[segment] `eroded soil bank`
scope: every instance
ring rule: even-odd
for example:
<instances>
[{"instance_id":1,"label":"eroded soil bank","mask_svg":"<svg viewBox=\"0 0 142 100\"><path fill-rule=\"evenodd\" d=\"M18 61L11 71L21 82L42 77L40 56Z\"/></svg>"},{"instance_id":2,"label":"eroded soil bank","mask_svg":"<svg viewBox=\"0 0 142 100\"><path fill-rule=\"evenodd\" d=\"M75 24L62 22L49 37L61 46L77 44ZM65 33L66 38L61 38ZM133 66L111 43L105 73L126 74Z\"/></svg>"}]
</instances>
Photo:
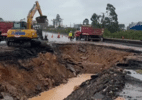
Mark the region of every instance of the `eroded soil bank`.
<instances>
[{"instance_id":1,"label":"eroded soil bank","mask_svg":"<svg viewBox=\"0 0 142 100\"><path fill-rule=\"evenodd\" d=\"M123 51L119 51L103 47L99 47L94 45L55 45L54 43L53 47L53 51L48 48L44 48L42 47L38 48L22 49L16 49L13 51L0 52L1 56L0 57L0 90L1 94L0 99L5 98L13 98L16 100L27 100L27 98L30 98L35 96L44 91L46 91L54 87L67 82L68 78L74 77L79 74L84 73L88 73L95 74L103 71L104 70L111 68L117 61L117 63L123 61L125 56L128 56L133 55L132 53Z\"/></svg>"},{"instance_id":2,"label":"eroded soil bank","mask_svg":"<svg viewBox=\"0 0 142 100\"><path fill-rule=\"evenodd\" d=\"M105 70L101 72L96 75L92 76L92 79L85 82L78 86L77 90L76 90L66 98L64 100L102 100L115 100L113 99L120 100L142 100L142 95L141 97L142 91L142 74L139 74L134 71L135 70L137 71L142 69L142 54L133 54L130 56L124 56L124 58L122 62L117 62L114 66L109 69ZM121 99L116 97L122 97Z\"/></svg>"}]
</instances>

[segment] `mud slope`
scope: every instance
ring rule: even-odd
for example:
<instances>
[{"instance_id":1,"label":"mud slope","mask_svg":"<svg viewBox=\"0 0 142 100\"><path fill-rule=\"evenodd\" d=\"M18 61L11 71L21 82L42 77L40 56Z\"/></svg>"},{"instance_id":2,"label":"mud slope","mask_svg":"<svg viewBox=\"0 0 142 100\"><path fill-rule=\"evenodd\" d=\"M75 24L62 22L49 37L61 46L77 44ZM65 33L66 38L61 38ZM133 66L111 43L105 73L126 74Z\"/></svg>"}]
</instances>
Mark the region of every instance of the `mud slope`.
<instances>
[{"instance_id":1,"label":"mud slope","mask_svg":"<svg viewBox=\"0 0 142 100\"><path fill-rule=\"evenodd\" d=\"M58 45L56 49L54 50L57 52L54 52L58 55L59 61L60 62L64 64L69 68L71 69L71 66L75 66L73 67L76 68L76 72L82 70L83 73L97 73L101 71L109 68L116 63L122 62L124 60L123 58L129 55L133 55L133 53L122 51L120 51L108 48L92 45L88 45L82 44L84 45Z\"/></svg>"},{"instance_id":2,"label":"mud slope","mask_svg":"<svg viewBox=\"0 0 142 100\"><path fill-rule=\"evenodd\" d=\"M109 49L108 48L98 47L90 45L86 46L87 45L62 45L64 46L58 45L54 46L54 52L48 48L40 48L20 49L16 49L13 51L6 51L0 52L0 99L5 98L8 96L10 99L10 96L14 98L16 100L26 100L31 97L35 96L41 92L57 86L62 83L66 83L68 78L73 77L80 73L97 73L109 68L117 62L121 62L122 61L124 56L132 55L131 54L131 53Z\"/></svg>"},{"instance_id":3,"label":"mud slope","mask_svg":"<svg viewBox=\"0 0 142 100\"><path fill-rule=\"evenodd\" d=\"M63 100L113 100L117 97L122 97L127 100L142 100L142 95L141 97L142 89L142 77L141 79L142 74L139 74L135 72L138 71L141 71L142 67L142 55L140 54L131 54L134 56L125 56L123 61L119 63L117 61L117 64L113 66L118 66L116 67L112 67L109 69L103 71L95 75L91 76L91 80L87 80L87 81L82 83L80 86L76 86L76 90L66 98ZM116 98L118 99L116 100L124 100L122 99ZM129 70L132 69L134 69L133 70ZM125 71L124 69L125 67ZM123 68L120 68L121 67Z\"/></svg>"}]
</instances>

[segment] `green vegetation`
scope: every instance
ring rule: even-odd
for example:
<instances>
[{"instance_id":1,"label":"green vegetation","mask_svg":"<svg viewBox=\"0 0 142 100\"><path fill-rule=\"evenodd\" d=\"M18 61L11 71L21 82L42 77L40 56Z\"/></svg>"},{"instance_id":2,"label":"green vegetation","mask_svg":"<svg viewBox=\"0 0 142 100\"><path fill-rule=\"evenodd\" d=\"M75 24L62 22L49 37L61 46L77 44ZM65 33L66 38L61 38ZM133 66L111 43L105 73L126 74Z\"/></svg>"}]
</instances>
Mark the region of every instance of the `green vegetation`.
<instances>
[{"instance_id":1,"label":"green vegetation","mask_svg":"<svg viewBox=\"0 0 142 100\"><path fill-rule=\"evenodd\" d=\"M120 38L124 37L124 39L129 39L138 40L142 40L142 31L129 30L127 31L120 31L113 33L109 32L106 28L103 36L105 38Z\"/></svg>"},{"instance_id":2,"label":"green vegetation","mask_svg":"<svg viewBox=\"0 0 142 100\"><path fill-rule=\"evenodd\" d=\"M62 34L68 34L71 30L73 34L76 30L75 28L49 28L45 30L43 31L45 31L58 33L58 32Z\"/></svg>"},{"instance_id":3,"label":"green vegetation","mask_svg":"<svg viewBox=\"0 0 142 100\"><path fill-rule=\"evenodd\" d=\"M99 28L105 28L105 31L103 37L106 38L114 38L123 39L121 38L125 39L140 40L142 40L142 31L138 31L134 30L123 31L123 30L125 26L124 24L118 24L118 16L115 10L117 9L111 4L107 4L106 10L106 14L105 12L103 13L101 14L103 15L99 15L95 13L94 13L91 18L92 24L91 22L92 27ZM107 14L108 16L105 15Z\"/></svg>"},{"instance_id":4,"label":"green vegetation","mask_svg":"<svg viewBox=\"0 0 142 100\"><path fill-rule=\"evenodd\" d=\"M105 29L103 36L105 38L115 38L122 39L123 36L125 40L126 39L139 40L142 40L142 31L129 30L125 31L120 31L112 33L109 31L107 30L109 29ZM71 30L73 34L76 30L75 28L49 28L45 30L43 31L45 31L58 33L59 31L59 33L68 35L68 34Z\"/></svg>"},{"instance_id":5,"label":"green vegetation","mask_svg":"<svg viewBox=\"0 0 142 100\"><path fill-rule=\"evenodd\" d=\"M117 19L118 16L116 12L115 13L116 8L111 4L107 4L106 11L106 13L102 13L102 15L99 15L95 13L92 15L91 20L92 21L91 25L96 28L106 28L112 33L116 32L120 30L118 23L118 17ZM107 14L109 16L104 16Z\"/></svg>"},{"instance_id":6,"label":"green vegetation","mask_svg":"<svg viewBox=\"0 0 142 100\"><path fill-rule=\"evenodd\" d=\"M142 74L142 70L136 70L137 73Z\"/></svg>"},{"instance_id":7,"label":"green vegetation","mask_svg":"<svg viewBox=\"0 0 142 100\"><path fill-rule=\"evenodd\" d=\"M87 18L83 21L83 25L89 25L89 20Z\"/></svg>"}]
</instances>

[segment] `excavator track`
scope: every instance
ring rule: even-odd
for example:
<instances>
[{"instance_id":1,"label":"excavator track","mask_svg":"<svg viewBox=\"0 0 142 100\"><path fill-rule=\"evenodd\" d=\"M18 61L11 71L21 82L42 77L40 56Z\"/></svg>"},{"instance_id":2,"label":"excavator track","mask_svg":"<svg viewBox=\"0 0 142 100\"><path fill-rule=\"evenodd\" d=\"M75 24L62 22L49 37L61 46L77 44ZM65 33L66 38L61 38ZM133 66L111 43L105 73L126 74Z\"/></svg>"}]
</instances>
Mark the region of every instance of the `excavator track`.
<instances>
[{"instance_id":1,"label":"excavator track","mask_svg":"<svg viewBox=\"0 0 142 100\"><path fill-rule=\"evenodd\" d=\"M10 47L31 47L31 42L18 43L9 41L8 40L7 45Z\"/></svg>"},{"instance_id":2,"label":"excavator track","mask_svg":"<svg viewBox=\"0 0 142 100\"><path fill-rule=\"evenodd\" d=\"M10 47L27 47L25 48L30 47L35 47L40 45L42 43L38 40L32 40L28 41L17 41L19 42L15 41L7 41L7 45Z\"/></svg>"}]
</instances>

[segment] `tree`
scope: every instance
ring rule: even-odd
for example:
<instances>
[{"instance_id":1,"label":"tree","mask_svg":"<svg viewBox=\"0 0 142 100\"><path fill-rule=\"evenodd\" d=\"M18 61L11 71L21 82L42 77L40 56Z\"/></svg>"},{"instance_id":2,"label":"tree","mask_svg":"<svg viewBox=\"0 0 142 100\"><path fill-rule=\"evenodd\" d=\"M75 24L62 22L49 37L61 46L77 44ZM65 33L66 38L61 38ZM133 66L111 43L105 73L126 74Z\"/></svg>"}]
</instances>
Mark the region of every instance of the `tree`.
<instances>
[{"instance_id":1,"label":"tree","mask_svg":"<svg viewBox=\"0 0 142 100\"><path fill-rule=\"evenodd\" d=\"M105 13L102 13L102 15L98 15L95 13L94 13L91 18L92 24L93 27L100 28L105 28L106 27L106 23L110 21L106 19L109 19L105 17Z\"/></svg>"},{"instance_id":2,"label":"tree","mask_svg":"<svg viewBox=\"0 0 142 100\"><path fill-rule=\"evenodd\" d=\"M102 15L96 15L98 14L94 13L91 18L92 23L91 23L93 27L98 28L106 28L112 33L120 30L119 29L119 28L117 15L115 11L116 8L111 4L107 4L106 11L106 12L107 13L102 13ZM106 16L105 14L106 14L108 15Z\"/></svg>"},{"instance_id":3,"label":"tree","mask_svg":"<svg viewBox=\"0 0 142 100\"><path fill-rule=\"evenodd\" d=\"M83 25L89 25L89 20L87 18L83 21Z\"/></svg>"},{"instance_id":4,"label":"tree","mask_svg":"<svg viewBox=\"0 0 142 100\"><path fill-rule=\"evenodd\" d=\"M107 22L107 25L106 25L109 31L113 33L114 32L118 31L119 29L118 20L117 15L115 11L116 8L111 4L107 4L106 11L107 14L108 12L108 17L104 19L106 20L105 21Z\"/></svg>"},{"instance_id":5,"label":"tree","mask_svg":"<svg viewBox=\"0 0 142 100\"><path fill-rule=\"evenodd\" d=\"M125 24L119 24L119 26L120 30L124 30L125 28Z\"/></svg>"},{"instance_id":6,"label":"tree","mask_svg":"<svg viewBox=\"0 0 142 100\"><path fill-rule=\"evenodd\" d=\"M56 23L56 19L51 20L53 21L53 25L55 28Z\"/></svg>"},{"instance_id":7,"label":"tree","mask_svg":"<svg viewBox=\"0 0 142 100\"><path fill-rule=\"evenodd\" d=\"M104 12L103 15L101 17L101 28L105 28L106 27L106 23L105 14Z\"/></svg>"},{"instance_id":8,"label":"tree","mask_svg":"<svg viewBox=\"0 0 142 100\"><path fill-rule=\"evenodd\" d=\"M100 17L102 16L95 14L97 13L94 13L91 18L92 23L91 23L93 27L98 28L102 27L100 25Z\"/></svg>"},{"instance_id":9,"label":"tree","mask_svg":"<svg viewBox=\"0 0 142 100\"><path fill-rule=\"evenodd\" d=\"M1 17L0 20L0 21L4 21Z\"/></svg>"},{"instance_id":10,"label":"tree","mask_svg":"<svg viewBox=\"0 0 142 100\"><path fill-rule=\"evenodd\" d=\"M63 19L61 19L59 14L57 14L56 19L56 25L59 25L60 28L62 20Z\"/></svg>"}]
</instances>

